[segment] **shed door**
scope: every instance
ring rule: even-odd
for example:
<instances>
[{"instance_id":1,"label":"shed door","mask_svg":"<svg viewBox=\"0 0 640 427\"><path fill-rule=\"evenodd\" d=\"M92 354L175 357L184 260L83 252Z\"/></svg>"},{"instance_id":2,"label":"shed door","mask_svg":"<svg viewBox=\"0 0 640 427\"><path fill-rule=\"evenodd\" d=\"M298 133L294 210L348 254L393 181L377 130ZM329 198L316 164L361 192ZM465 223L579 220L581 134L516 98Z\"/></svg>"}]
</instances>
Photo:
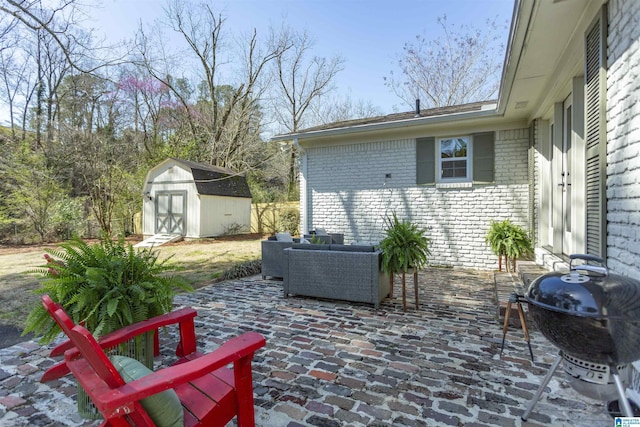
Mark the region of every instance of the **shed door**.
<instances>
[{"instance_id":1,"label":"shed door","mask_svg":"<svg viewBox=\"0 0 640 427\"><path fill-rule=\"evenodd\" d=\"M184 226L186 215L186 190L179 192L160 192L156 193L156 233L177 234L184 235L185 230Z\"/></svg>"}]
</instances>

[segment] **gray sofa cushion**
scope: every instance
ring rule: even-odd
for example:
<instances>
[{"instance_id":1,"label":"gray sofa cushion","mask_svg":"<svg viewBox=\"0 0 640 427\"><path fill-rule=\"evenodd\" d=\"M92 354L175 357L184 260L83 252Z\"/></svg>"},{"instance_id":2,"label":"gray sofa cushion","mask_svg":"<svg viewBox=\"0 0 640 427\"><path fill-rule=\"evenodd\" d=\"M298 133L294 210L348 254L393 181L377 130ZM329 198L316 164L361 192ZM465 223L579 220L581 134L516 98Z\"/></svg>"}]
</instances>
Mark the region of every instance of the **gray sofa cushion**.
<instances>
[{"instance_id":1,"label":"gray sofa cushion","mask_svg":"<svg viewBox=\"0 0 640 427\"><path fill-rule=\"evenodd\" d=\"M276 233L276 240L280 242L293 242L293 238L289 232L283 232L281 233Z\"/></svg>"},{"instance_id":2,"label":"gray sofa cushion","mask_svg":"<svg viewBox=\"0 0 640 427\"><path fill-rule=\"evenodd\" d=\"M294 249L315 250L329 250L330 246L331 245L325 244L312 244L296 243L291 246Z\"/></svg>"},{"instance_id":3,"label":"gray sofa cushion","mask_svg":"<svg viewBox=\"0 0 640 427\"><path fill-rule=\"evenodd\" d=\"M356 252L374 252L375 250L374 246L364 245L347 245L335 244L331 244L329 249L333 251Z\"/></svg>"}]
</instances>

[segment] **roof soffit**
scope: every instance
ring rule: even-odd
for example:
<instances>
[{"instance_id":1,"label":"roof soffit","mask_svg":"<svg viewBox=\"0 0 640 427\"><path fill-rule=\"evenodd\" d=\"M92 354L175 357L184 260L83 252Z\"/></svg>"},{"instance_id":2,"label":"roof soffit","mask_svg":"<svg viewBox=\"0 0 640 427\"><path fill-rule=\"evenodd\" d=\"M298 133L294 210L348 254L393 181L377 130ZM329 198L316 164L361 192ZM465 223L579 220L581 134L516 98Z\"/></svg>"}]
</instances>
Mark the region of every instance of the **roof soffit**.
<instances>
[{"instance_id":1,"label":"roof soffit","mask_svg":"<svg viewBox=\"0 0 640 427\"><path fill-rule=\"evenodd\" d=\"M512 76L511 87L503 87L500 97L501 108L507 118L524 118L530 120L541 115L543 111L566 95L567 82L573 77L583 74L583 33L603 3L603 0L562 0L553 2L544 0L524 0L520 2L515 32L506 62L511 69Z\"/></svg>"}]
</instances>

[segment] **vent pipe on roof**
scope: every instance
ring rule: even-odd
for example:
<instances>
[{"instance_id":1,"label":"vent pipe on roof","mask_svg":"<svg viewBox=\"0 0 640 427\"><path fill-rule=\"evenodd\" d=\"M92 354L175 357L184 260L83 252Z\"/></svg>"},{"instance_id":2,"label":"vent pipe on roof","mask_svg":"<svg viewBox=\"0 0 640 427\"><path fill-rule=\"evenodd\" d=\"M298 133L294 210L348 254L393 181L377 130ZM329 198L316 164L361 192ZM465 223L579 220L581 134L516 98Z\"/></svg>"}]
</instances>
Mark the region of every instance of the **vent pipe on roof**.
<instances>
[{"instance_id":1,"label":"vent pipe on roof","mask_svg":"<svg viewBox=\"0 0 640 427\"><path fill-rule=\"evenodd\" d=\"M415 108L415 116L413 117L420 117L420 98L416 99Z\"/></svg>"}]
</instances>

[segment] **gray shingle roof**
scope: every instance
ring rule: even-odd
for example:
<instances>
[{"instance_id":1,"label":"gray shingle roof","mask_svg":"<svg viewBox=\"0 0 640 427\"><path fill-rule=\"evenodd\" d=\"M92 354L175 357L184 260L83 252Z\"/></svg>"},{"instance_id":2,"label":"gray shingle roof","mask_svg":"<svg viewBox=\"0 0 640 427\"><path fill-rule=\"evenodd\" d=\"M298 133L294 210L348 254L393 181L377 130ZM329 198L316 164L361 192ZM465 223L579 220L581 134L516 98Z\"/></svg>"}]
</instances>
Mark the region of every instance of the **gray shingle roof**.
<instances>
[{"instance_id":1,"label":"gray shingle roof","mask_svg":"<svg viewBox=\"0 0 640 427\"><path fill-rule=\"evenodd\" d=\"M187 167L191 170L199 194L206 195L213 195L233 197L251 198L252 196L245 177L229 169L175 158L171 158L175 161Z\"/></svg>"},{"instance_id":2,"label":"gray shingle roof","mask_svg":"<svg viewBox=\"0 0 640 427\"><path fill-rule=\"evenodd\" d=\"M309 132L368 125L373 124L406 120L416 118L415 110L410 112L397 113L381 116L330 123L301 130L295 133L301 134ZM489 101L483 101L460 105L451 106L426 109L421 109L419 117L423 118L478 111L481 111L484 106L495 104L498 101L491 100Z\"/></svg>"}]
</instances>

